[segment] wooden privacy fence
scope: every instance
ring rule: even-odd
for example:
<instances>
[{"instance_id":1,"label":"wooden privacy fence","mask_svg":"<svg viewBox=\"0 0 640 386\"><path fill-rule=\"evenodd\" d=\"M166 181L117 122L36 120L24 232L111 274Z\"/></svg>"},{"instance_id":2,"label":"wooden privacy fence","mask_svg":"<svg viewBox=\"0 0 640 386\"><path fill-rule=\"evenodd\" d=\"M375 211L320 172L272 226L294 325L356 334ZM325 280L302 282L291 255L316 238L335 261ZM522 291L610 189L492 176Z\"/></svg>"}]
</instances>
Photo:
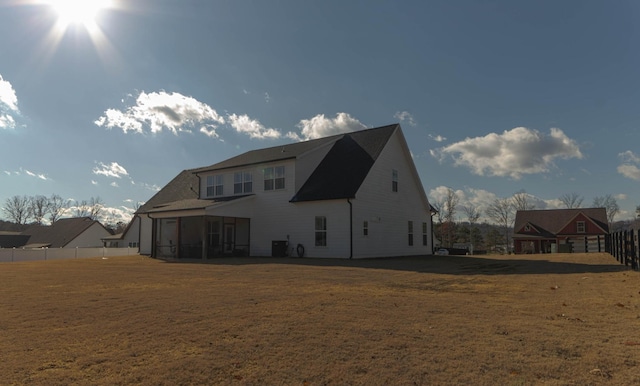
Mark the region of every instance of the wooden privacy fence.
<instances>
[{"instance_id":1,"label":"wooden privacy fence","mask_svg":"<svg viewBox=\"0 0 640 386\"><path fill-rule=\"evenodd\" d=\"M640 230L628 230L615 232L608 235L608 252L612 254L616 259L618 261L626 266L630 266L635 270L639 269L640 256L638 242L638 237L640 233Z\"/></svg>"},{"instance_id":2,"label":"wooden privacy fence","mask_svg":"<svg viewBox=\"0 0 640 386\"><path fill-rule=\"evenodd\" d=\"M138 254L138 248L115 248L97 247L95 248L40 248L34 249L8 248L0 249L0 262L17 262L62 259L77 258L100 257L109 257L133 255Z\"/></svg>"}]
</instances>

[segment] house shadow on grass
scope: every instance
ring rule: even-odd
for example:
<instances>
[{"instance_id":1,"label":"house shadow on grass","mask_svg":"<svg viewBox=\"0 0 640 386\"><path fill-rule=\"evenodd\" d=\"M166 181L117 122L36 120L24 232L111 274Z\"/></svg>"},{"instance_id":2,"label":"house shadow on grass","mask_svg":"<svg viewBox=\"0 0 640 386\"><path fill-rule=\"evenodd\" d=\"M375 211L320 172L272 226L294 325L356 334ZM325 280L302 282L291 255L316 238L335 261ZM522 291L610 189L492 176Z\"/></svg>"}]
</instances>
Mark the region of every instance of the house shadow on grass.
<instances>
[{"instance_id":1,"label":"house shadow on grass","mask_svg":"<svg viewBox=\"0 0 640 386\"><path fill-rule=\"evenodd\" d=\"M436 256L432 255L422 256L366 259L333 259L303 258L247 257L219 258L205 261L192 259L172 260L165 262L172 263L230 265L256 265L275 264L326 267L340 267L394 270L428 273L458 275L506 275L529 274L563 274L616 272L627 271L631 268L618 263L613 256L603 254L605 260L610 257L611 264L579 263L553 260L553 255L549 255L551 259L545 259L546 255L537 255L538 258L526 257L532 255L523 255L501 256L493 258L489 256Z\"/></svg>"}]
</instances>

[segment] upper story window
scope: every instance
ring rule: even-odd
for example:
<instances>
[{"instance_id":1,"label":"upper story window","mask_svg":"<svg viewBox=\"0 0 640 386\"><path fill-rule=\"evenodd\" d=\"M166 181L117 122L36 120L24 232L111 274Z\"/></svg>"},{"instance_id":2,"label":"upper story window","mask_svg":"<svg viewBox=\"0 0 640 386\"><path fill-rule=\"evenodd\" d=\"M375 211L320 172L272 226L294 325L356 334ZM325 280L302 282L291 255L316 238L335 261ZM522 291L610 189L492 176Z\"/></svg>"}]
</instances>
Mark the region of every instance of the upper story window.
<instances>
[{"instance_id":1,"label":"upper story window","mask_svg":"<svg viewBox=\"0 0 640 386\"><path fill-rule=\"evenodd\" d=\"M275 167L268 167L264 169L264 191L274 190L285 189L285 166L277 166Z\"/></svg>"},{"instance_id":2,"label":"upper story window","mask_svg":"<svg viewBox=\"0 0 640 386\"><path fill-rule=\"evenodd\" d=\"M234 194L251 193L252 191L252 174L248 172L235 172L234 175Z\"/></svg>"},{"instance_id":3,"label":"upper story window","mask_svg":"<svg viewBox=\"0 0 640 386\"><path fill-rule=\"evenodd\" d=\"M577 221L576 224L577 229L577 233L584 233L586 232L586 228L585 223L584 221Z\"/></svg>"},{"instance_id":4,"label":"upper story window","mask_svg":"<svg viewBox=\"0 0 640 386\"><path fill-rule=\"evenodd\" d=\"M208 198L209 197L221 196L224 194L223 185L223 175L214 175L212 176L207 176L206 194Z\"/></svg>"},{"instance_id":5,"label":"upper story window","mask_svg":"<svg viewBox=\"0 0 640 386\"><path fill-rule=\"evenodd\" d=\"M393 169L392 172L392 191L394 192L398 192L398 171L395 169Z\"/></svg>"}]
</instances>

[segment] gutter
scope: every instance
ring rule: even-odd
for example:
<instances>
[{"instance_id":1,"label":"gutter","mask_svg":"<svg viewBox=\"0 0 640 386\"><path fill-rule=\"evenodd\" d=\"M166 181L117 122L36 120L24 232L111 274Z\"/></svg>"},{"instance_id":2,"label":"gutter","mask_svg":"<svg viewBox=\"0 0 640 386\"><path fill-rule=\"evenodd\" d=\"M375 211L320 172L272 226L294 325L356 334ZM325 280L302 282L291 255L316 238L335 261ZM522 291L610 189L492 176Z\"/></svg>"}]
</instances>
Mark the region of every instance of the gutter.
<instances>
[{"instance_id":1,"label":"gutter","mask_svg":"<svg viewBox=\"0 0 640 386\"><path fill-rule=\"evenodd\" d=\"M353 259L353 208L352 203L350 198L346 198L349 205L350 219L350 252L349 259Z\"/></svg>"}]
</instances>

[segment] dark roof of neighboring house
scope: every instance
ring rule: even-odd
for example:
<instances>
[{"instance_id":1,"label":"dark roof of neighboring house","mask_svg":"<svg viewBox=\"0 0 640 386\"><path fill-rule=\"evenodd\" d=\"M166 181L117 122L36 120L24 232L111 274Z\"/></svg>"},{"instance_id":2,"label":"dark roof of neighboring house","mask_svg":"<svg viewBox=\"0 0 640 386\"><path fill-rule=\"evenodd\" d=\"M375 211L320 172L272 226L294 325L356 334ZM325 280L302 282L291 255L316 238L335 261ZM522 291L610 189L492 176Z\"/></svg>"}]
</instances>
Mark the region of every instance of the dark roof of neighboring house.
<instances>
[{"instance_id":1,"label":"dark roof of neighboring house","mask_svg":"<svg viewBox=\"0 0 640 386\"><path fill-rule=\"evenodd\" d=\"M572 220L581 213L589 218L607 233L609 230L607 217L605 208L576 208L574 209L563 209L535 210L517 211L514 226L514 231L517 232L527 224L530 224L537 228L541 234L554 235L561 231Z\"/></svg>"},{"instance_id":2,"label":"dark roof of neighboring house","mask_svg":"<svg viewBox=\"0 0 640 386\"><path fill-rule=\"evenodd\" d=\"M28 242L29 236L21 234L21 232L0 231L0 248L7 248L22 247Z\"/></svg>"},{"instance_id":3,"label":"dark roof of neighboring house","mask_svg":"<svg viewBox=\"0 0 640 386\"><path fill-rule=\"evenodd\" d=\"M293 202L347 198L353 198L379 155L398 125L397 124L378 128L343 134L334 144L325 157L316 168L304 184L291 200Z\"/></svg>"},{"instance_id":4,"label":"dark roof of neighboring house","mask_svg":"<svg viewBox=\"0 0 640 386\"><path fill-rule=\"evenodd\" d=\"M102 226L99 222L87 217L80 217L76 218L71 218L61 219L49 226L37 225L30 226L21 234L30 236L29 238L28 245L48 246L52 248L59 248L63 247L81 234L90 227L96 223Z\"/></svg>"},{"instance_id":5,"label":"dark roof of neighboring house","mask_svg":"<svg viewBox=\"0 0 640 386\"><path fill-rule=\"evenodd\" d=\"M176 201L198 198L199 180L198 176L194 174L195 169L184 170L179 174L136 211L136 213L143 213L148 212L154 208Z\"/></svg>"}]
</instances>

